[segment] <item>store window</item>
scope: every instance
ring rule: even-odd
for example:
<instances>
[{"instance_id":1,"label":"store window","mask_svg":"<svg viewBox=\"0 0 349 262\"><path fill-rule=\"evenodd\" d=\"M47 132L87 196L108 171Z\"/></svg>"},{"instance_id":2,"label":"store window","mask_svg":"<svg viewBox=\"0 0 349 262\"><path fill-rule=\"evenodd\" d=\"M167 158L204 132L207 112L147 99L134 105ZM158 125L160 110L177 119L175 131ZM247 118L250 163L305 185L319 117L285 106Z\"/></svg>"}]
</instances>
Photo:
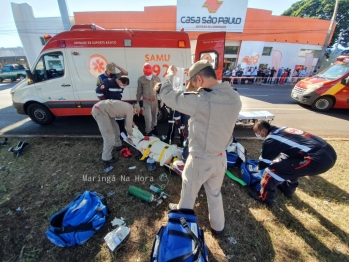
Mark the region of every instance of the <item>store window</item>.
<instances>
[{"instance_id":1,"label":"store window","mask_svg":"<svg viewBox=\"0 0 349 262\"><path fill-rule=\"evenodd\" d=\"M265 56L270 56L271 55L272 47L264 47L263 50L262 55Z\"/></svg>"},{"instance_id":2,"label":"store window","mask_svg":"<svg viewBox=\"0 0 349 262\"><path fill-rule=\"evenodd\" d=\"M301 49L299 55L297 56L302 57L306 57L304 56L308 53L312 53L314 57L315 58L319 58L321 51L321 50L304 49Z\"/></svg>"},{"instance_id":3,"label":"store window","mask_svg":"<svg viewBox=\"0 0 349 262\"><path fill-rule=\"evenodd\" d=\"M239 46L226 46L225 48L225 52L223 53L228 54L238 54L239 48Z\"/></svg>"},{"instance_id":4,"label":"store window","mask_svg":"<svg viewBox=\"0 0 349 262\"><path fill-rule=\"evenodd\" d=\"M235 67L236 69L236 58L224 58L224 71L228 70L232 71Z\"/></svg>"},{"instance_id":5,"label":"store window","mask_svg":"<svg viewBox=\"0 0 349 262\"><path fill-rule=\"evenodd\" d=\"M264 69L268 68L268 64L259 64L259 69L263 69L266 68Z\"/></svg>"}]
</instances>

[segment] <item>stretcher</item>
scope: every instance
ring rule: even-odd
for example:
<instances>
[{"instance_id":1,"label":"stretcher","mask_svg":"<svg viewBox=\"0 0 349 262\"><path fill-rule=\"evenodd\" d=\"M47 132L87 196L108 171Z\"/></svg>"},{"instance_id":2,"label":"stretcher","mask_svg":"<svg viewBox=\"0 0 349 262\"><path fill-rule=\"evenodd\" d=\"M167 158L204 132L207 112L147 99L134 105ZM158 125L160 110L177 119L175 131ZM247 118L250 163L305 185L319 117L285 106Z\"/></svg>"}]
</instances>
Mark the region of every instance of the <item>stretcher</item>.
<instances>
[{"instance_id":1,"label":"stretcher","mask_svg":"<svg viewBox=\"0 0 349 262\"><path fill-rule=\"evenodd\" d=\"M165 166L170 169L174 171L179 175L183 172L184 164L181 160L182 152L182 148L180 148L175 145L170 145L165 143L158 138L153 136L145 137L137 128L133 128L133 137L130 141L123 132L121 135L126 143L141 152L143 156L142 159L143 160L147 157L151 157L157 162L159 162L160 166ZM249 112L240 112L237 121L236 125L253 125L256 121L260 120L264 120L270 122L274 119L274 115L268 111L253 111ZM245 150L240 143L233 143L227 148L227 152L233 152L237 153L241 160L245 162Z\"/></svg>"},{"instance_id":2,"label":"stretcher","mask_svg":"<svg viewBox=\"0 0 349 262\"><path fill-rule=\"evenodd\" d=\"M240 112L236 123L238 125L253 125L256 121L260 120L264 120L268 122L269 122L273 121L275 116L271 113L268 111L252 111L248 112Z\"/></svg>"},{"instance_id":3,"label":"stretcher","mask_svg":"<svg viewBox=\"0 0 349 262\"><path fill-rule=\"evenodd\" d=\"M181 156L181 150L175 145L170 145L160 140L160 138L153 136L144 136L137 128L133 128L133 135L132 139L126 137L125 133L121 133L123 140L141 153L142 153L141 161L148 157L150 157L160 164L160 166L166 165L171 163L173 158Z\"/></svg>"},{"instance_id":4,"label":"stretcher","mask_svg":"<svg viewBox=\"0 0 349 262\"><path fill-rule=\"evenodd\" d=\"M133 128L133 135L132 139L127 137L124 133L121 133L123 140L128 144L139 151L143 155L139 160L144 160L148 157L153 159L161 165L159 166L164 166L173 171L181 177L185 164L182 159L183 148L177 147L177 145L170 145L161 141L158 137L152 136L144 136L137 128ZM243 162L246 161L246 150L239 142L233 141L231 145L227 148L227 152L232 152L236 153ZM232 178L232 174L228 177Z\"/></svg>"}]
</instances>

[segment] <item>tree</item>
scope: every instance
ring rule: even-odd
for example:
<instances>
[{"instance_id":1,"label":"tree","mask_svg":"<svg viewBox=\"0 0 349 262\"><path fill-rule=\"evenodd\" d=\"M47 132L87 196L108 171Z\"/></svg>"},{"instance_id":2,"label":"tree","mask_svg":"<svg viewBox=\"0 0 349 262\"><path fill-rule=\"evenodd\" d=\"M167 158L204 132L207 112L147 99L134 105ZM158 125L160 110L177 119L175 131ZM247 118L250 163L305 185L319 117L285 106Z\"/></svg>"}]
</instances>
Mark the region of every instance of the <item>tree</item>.
<instances>
[{"instance_id":1,"label":"tree","mask_svg":"<svg viewBox=\"0 0 349 262\"><path fill-rule=\"evenodd\" d=\"M288 9L280 15L289 16L309 18L315 18L327 20L331 20L333 13L336 0L302 0L295 3ZM337 14L336 19L337 24L331 41L330 46L336 43L340 33L348 28L349 28L349 0L340 0ZM349 45L349 30L344 32L340 41L340 44L346 47Z\"/></svg>"}]
</instances>

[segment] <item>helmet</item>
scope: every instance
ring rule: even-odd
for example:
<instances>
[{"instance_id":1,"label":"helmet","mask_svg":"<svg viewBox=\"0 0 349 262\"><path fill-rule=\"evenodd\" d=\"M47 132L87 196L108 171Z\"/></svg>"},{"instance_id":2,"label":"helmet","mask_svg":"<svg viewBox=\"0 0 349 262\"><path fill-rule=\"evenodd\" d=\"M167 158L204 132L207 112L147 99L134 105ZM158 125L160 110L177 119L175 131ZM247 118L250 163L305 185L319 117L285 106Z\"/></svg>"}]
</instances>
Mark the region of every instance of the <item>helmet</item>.
<instances>
[{"instance_id":1,"label":"helmet","mask_svg":"<svg viewBox=\"0 0 349 262\"><path fill-rule=\"evenodd\" d=\"M152 67L149 63L145 63L143 67L143 71L144 75L148 76L152 75Z\"/></svg>"}]
</instances>

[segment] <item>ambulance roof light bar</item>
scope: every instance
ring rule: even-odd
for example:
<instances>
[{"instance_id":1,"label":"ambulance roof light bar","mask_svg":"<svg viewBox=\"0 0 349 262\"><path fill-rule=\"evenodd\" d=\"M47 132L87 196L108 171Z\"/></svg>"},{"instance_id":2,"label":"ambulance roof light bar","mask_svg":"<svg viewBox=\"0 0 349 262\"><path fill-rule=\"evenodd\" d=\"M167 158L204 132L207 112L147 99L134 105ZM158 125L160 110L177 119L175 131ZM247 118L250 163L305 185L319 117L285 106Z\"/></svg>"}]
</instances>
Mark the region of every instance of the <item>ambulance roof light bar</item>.
<instances>
[{"instance_id":1,"label":"ambulance roof light bar","mask_svg":"<svg viewBox=\"0 0 349 262\"><path fill-rule=\"evenodd\" d=\"M44 34L43 38L46 40L48 40L52 38L52 36L48 34Z\"/></svg>"},{"instance_id":2,"label":"ambulance roof light bar","mask_svg":"<svg viewBox=\"0 0 349 262\"><path fill-rule=\"evenodd\" d=\"M95 24L75 24L77 25L73 25L70 29L70 31L90 31L105 30L104 28L99 26Z\"/></svg>"}]
</instances>

